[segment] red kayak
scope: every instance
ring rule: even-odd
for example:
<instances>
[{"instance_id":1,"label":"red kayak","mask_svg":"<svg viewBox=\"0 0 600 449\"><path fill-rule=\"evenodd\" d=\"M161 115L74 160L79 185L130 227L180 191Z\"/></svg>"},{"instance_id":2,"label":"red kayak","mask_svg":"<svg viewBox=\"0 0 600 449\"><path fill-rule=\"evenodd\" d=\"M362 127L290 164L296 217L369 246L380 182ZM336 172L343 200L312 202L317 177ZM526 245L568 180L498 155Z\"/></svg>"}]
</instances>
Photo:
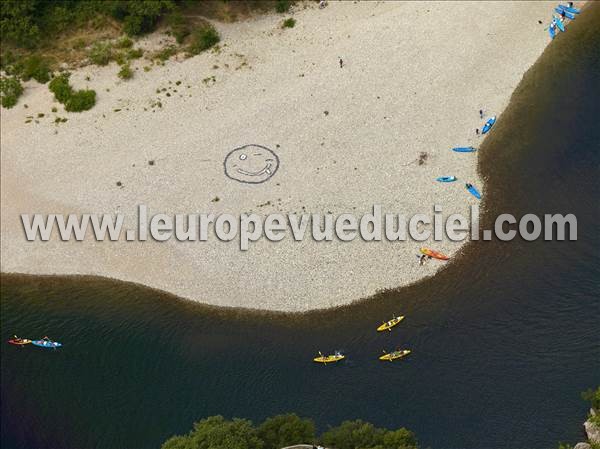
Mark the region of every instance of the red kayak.
<instances>
[{"instance_id":1,"label":"red kayak","mask_svg":"<svg viewBox=\"0 0 600 449\"><path fill-rule=\"evenodd\" d=\"M14 345L23 346L27 344L30 344L32 341L28 339L19 338L15 335L13 339L8 340L8 343Z\"/></svg>"},{"instance_id":2,"label":"red kayak","mask_svg":"<svg viewBox=\"0 0 600 449\"><path fill-rule=\"evenodd\" d=\"M428 248L422 248L420 249L421 253L436 259L441 260L449 260L449 257L443 254Z\"/></svg>"}]
</instances>

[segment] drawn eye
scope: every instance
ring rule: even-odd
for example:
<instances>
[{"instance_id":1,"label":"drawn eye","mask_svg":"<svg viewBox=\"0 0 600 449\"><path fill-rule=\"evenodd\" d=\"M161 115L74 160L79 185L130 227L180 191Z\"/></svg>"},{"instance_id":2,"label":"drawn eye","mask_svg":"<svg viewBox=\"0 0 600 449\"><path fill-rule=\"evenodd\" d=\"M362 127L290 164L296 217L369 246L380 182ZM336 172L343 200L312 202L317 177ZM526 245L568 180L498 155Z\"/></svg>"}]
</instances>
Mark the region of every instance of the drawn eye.
<instances>
[{"instance_id":1,"label":"drawn eye","mask_svg":"<svg viewBox=\"0 0 600 449\"><path fill-rule=\"evenodd\" d=\"M245 160L247 159L247 155L245 154L241 154L239 157L240 160Z\"/></svg>"}]
</instances>

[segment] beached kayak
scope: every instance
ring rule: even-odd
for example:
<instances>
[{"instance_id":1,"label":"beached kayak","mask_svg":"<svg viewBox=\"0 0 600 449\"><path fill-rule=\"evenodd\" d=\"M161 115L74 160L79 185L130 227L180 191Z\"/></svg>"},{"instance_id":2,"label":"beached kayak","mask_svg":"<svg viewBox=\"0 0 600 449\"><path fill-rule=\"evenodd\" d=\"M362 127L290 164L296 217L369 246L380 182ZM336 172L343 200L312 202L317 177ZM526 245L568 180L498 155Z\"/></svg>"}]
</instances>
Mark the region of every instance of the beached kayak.
<instances>
[{"instance_id":1,"label":"beached kayak","mask_svg":"<svg viewBox=\"0 0 600 449\"><path fill-rule=\"evenodd\" d=\"M339 352L335 352L334 354L324 356L324 355L319 352L319 357L314 358L313 361L319 363L327 364L328 363L334 363L344 359L345 357L344 355Z\"/></svg>"},{"instance_id":2,"label":"beached kayak","mask_svg":"<svg viewBox=\"0 0 600 449\"><path fill-rule=\"evenodd\" d=\"M557 17L554 16L554 20L553 21L561 32L566 32L565 27L561 19Z\"/></svg>"},{"instance_id":3,"label":"beached kayak","mask_svg":"<svg viewBox=\"0 0 600 449\"><path fill-rule=\"evenodd\" d=\"M391 332L391 328L395 326L401 322L404 318L404 316L398 316L380 325L377 329L378 332L384 331L386 330Z\"/></svg>"},{"instance_id":4,"label":"beached kayak","mask_svg":"<svg viewBox=\"0 0 600 449\"><path fill-rule=\"evenodd\" d=\"M464 153L469 152L473 152L477 151L475 147L469 146L471 147L458 147L452 148L452 151L458 152L462 152Z\"/></svg>"},{"instance_id":5,"label":"beached kayak","mask_svg":"<svg viewBox=\"0 0 600 449\"><path fill-rule=\"evenodd\" d=\"M569 12L575 14L579 14L580 12L580 10L576 8L565 5L559 4L558 7L566 12Z\"/></svg>"},{"instance_id":6,"label":"beached kayak","mask_svg":"<svg viewBox=\"0 0 600 449\"><path fill-rule=\"evenodd\" d=\"M436 181L441 182L453 182L457 180L458 179L454 176L444 176L436 178Z\"/></svg>"},{"instance_id":7,"label":"beached kayak","mask_svg":"<svg viewBox=\"0 0 600 449\"><path fill-rule=\"evenodd\" d=\"M555 39L554 38L556 34L555 27L551 24L549 28L548 27L549 34L551 38L551 39Z\"/></svg>"},{"instance_id":8,"label":"beached kayak","mask_svg":"<svg viewBox=\"0 0 600 449\"><path fill-rule=\"evenodd\" d=\"M24 345L32 343L32 340L20 338L15 335L14 338L8 340L8 343L13 345L24 346Z\"/></svg>"},{"instance_id":9,"label":"beached kayak","mask_svg":"<svg viewBox=\"0 0 600 449\"><path fill-rule=\"evenodd\" d=\"M485 123L482 129L482 134L486 134L492 127L495 124L496 120L496 116L493 116Z\"/></svg>"},{"instance_id":10,"label":"beached kayak","mask_svg":"<svg viewBox=\"0 0 600 449\"><path fill-rule=\"evenodd\" d=\"M52 341L48 339L44 339L40 340L32 341L32 344L39 347L47 348L51 349L55 349L62 346L62 344L61 343Z\"/></svg>"},{"instance_id":11,"label":"beached kayak","mask_svg":"<svg viewBox=\"0 0 600 449\"><path fill-rule=\"evenodd\" d=\"M428 248L420 248L421 253L436 259L441 260L449 260L449 257L443 254Z\"/></svg>"},{"instance_id":12,"label":"beached kayak","mask_svg":"<svg viewBox=\"0 0 600 449\"><path fill-rule=\"evenodd\" d=\"M391 361L402 358L410 354L412 350L405 349L404 350L400 350L394 351L390 353L387 353L379 357L379 360L386 361Z\"/></svg>"},{"instance_id":13,"label":"beached kayak","mask_svg":"<svg viewBox=\"0 0 600 449\"><path fill-rule=\"evenodd\" d=\"M556 7L555 10L557 13L562 15L563 11L565 16L566 17L570 19L573 20L575 19L575 14L564 9L560 7Z\"/></svg>"},{"instance_id":14,"label":"beached kayak","mask_svg":"<svg viewBox=\"0 0 600 449\"><path fill-rule=\"evenodd\" d=\"M466 187L469 192L475 197L478 199L481 199L481 195L479 191L472 185L470 184L466 184Z\"/></svg>"}]
</instances>

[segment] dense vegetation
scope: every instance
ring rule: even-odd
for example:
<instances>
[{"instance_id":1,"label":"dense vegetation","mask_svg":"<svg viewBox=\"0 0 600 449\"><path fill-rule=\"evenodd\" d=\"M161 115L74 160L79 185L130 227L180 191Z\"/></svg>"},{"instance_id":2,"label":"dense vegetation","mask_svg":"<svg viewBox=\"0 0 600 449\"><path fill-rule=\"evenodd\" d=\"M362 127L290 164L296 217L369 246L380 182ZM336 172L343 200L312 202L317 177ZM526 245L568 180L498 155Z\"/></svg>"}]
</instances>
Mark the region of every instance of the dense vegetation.
<instances>
[{"instance_id":1,"label":"dense vegetation","mask_svg":"<svg viewBox=\"0 0 600 449\"><path fill-rule=\"evenodd\" d=\"M172 437L162 445L162 449L277 449L296 444L321 444L337 449L418 449L415 435L404 427L393 431L376 427L360 420L343 422L340 426L330 429L317 438L314 423L309 419L303 419L294 414L286 414L269 418L256 428L251 421L240 419L226 420L221 416L214 416L198 421L187 435Z\"/></svg>"},{"instance_id":2,"label":"dense vegetation","mask_svg":"<svg viewBox=\"0 0 600 449\"><path fill-rule=\"evenodd\" d=\"M160 28L175 38L177 45L168 45L146 55L151 64L161 64L175 54L182 53L190 58L214 46L220 41L220 37L213 25L202 17L224 21L231 21L248 16L253 12L275 10L281 13L288 12L293 2L289 0L54 0L3 0L0 12L0 68L5 74L0 81L0 99L2 106L8 108L15 105L23 91L21 82L33 79L44 84L48 82L61 63L67 63L67 67L80 66L84 64L106 65L115 61L120 67L117 76L124 80L130 80L134 75L136 68L131 65L133 60L145 56L141 48L135 48L132 39ZM69 100L64 100L65 108L72 111L89 109L95 102L95 94L91 91L70 91ZM288 19L285 26L292 27L296 21ZM150 65L145 65L143 70L150 70Z\"/></svg>"},{"instance_id":3,"label":"dense vegetation","mask_svg":"<svg viewBox=\"0 0 600 449\"><path fill-rule=\"evenodd\" d=\"M281 13L288 11L293 1L287 0L263 1L233 1L217 0L210 2L203 0L76 0L3 0L0 17L0 31L3 41L27 48L33 48L41 45L43 41L57 37L60 33L91 23L98 25L107 20L113 20L119 24L127 35L137 36L153 31L162 19L167 19L172 15L181 17L182 13L189 10L200 15L214 16L218 19L232 18L232 14L236 15L254 9L268 9L272 8Z\"/></svg>"}]
</instances>

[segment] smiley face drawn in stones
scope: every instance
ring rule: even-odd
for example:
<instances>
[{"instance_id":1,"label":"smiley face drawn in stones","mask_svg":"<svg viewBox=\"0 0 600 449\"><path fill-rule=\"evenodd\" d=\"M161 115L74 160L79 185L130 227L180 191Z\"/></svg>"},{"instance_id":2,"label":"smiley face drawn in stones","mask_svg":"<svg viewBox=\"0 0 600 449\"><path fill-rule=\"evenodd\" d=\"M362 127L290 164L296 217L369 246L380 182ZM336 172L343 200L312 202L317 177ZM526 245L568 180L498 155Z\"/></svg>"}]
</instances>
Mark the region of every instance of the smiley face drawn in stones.
<instances>
[{"instance_id":1,"label":"smiley face drawn in stones","mask_svg":"<svg viewBox=\"0 0 600 449\"><path fill-rule=\"evenodd\" d=\"M279 158L272 150L260 145L250 144L232 150L226 157L224 161L224 165L225 175L231 179L244 183L255 184L263 183L272 177L279 167Z\"/></svg>"}]
</instances>

